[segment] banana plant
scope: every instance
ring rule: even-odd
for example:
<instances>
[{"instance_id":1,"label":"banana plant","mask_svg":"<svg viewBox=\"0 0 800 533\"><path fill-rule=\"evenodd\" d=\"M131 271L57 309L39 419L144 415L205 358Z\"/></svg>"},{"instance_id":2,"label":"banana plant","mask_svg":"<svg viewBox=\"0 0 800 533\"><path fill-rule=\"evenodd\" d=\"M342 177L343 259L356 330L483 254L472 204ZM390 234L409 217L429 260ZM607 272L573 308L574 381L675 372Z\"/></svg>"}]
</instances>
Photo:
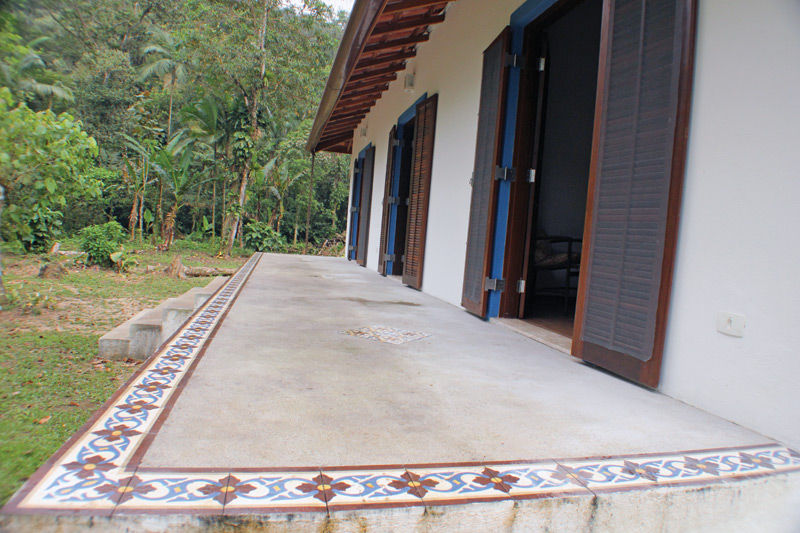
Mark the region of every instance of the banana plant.
<instances>
[{"instance_id":1,"label":"banana plant","mask_svg":"<svg viewBox=\"0 0 800 533\"><path fill-rule=\"evenodd\" d=\"M152 167L162 178L166 186L166 190L171 199L171 205L165 218L162 235L164 240L161 246L162 250L168 250L174 239L175 223L179 209L188 204L189 193L196 187L205 181L203 173L193 171L192 166L195 161L194 144L180 142L180 139L174 139L166 147L158 151L152 158Z\"/></svg>"}]
</instances>

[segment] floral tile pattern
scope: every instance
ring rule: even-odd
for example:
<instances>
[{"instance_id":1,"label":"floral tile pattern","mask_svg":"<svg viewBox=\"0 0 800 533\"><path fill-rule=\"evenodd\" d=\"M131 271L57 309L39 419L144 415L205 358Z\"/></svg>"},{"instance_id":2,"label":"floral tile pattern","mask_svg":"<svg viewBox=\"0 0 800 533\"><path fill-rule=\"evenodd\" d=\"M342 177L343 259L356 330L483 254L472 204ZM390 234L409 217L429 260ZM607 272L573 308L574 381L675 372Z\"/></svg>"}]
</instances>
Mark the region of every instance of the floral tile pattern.
<instances>
[{"instance_id":1,"label":"floral tile pattern","mask_svg":"<svg viewBox=\"0 0 800 533\"><path fill-rule=\"evenodd\" d=\"M99 515L118 513L168 513L327 512L337 509L391 506L442 505L494 500L555 497L570 494L589 496L596 492L731 481L744 478L800 471L800 454L778 444L736 448L646 455L505 463L471 466L462 464L437 466L375 467L345 467L332 469L215 471L199 469L145 469L138 465L161 418L166 416L188 375L261 257L257 253L178 331L74 438L37 472L3 509L4 513L71 512ZM428 335L374 326L345 333L383 342L400 343L423 338Z\"/></svg>"},{"instance_id":2,"label":"floral tile pattern","mask_svg":"<svg viewBox=\"0 0 800 533\"><path fill-rule=\"evenodd\" d=\"M409 331L383 326L369 326L356 329L347 330L342 333L348 335L377 341L397 345L429 337L427 333Z\"/></svg>"}]
</instances>

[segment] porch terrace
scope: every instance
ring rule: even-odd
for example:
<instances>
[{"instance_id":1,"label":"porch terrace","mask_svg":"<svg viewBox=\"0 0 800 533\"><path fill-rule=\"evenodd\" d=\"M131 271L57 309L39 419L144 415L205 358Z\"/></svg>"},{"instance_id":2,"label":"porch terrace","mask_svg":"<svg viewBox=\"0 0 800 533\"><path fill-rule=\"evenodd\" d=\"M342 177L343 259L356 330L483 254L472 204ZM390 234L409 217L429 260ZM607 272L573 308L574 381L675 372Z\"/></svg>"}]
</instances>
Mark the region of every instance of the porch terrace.
<instances>
[{"instance_id":1,"label":"porch terrace","mask_svg":"<svg viewBox=\"0 0 800 533\"><path fill-rule=\"evenodd\" d=\"M574 530L595 527L604 530L660 529L725 530L735 524L737 529L791 531L800 524L800 455L768 438L660 394L622 381L503 327L478 320L462 310L341 259L257 254L172 338L112 400L41 469L4 509L6 527L44 523L41 513L69 515L78 528L88 518L110 528L147 519L150 529L201 526L197 514L263 522L287 528L321 527L327 530L400 529L480 530L485 528Z\"/></svg>"}]
</instances>

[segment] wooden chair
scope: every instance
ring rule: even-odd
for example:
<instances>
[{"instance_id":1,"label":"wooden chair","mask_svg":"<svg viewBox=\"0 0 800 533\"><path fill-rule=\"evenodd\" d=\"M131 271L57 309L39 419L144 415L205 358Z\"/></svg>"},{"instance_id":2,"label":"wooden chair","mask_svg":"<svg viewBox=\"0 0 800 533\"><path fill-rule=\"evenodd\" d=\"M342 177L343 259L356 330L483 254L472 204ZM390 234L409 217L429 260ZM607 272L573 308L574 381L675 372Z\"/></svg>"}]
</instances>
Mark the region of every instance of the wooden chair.
<instances>
[{"instance_id":1,"label":"wooden chair","mask_svg":"<svg viewBox=\"0 0 800 533\"><path fill-rule=\"evenodd\" d=\"M569 301L573 294L577 295L577 286L573 286L572 279L579 276L582 239L565 236L545 236L534 239L534 259L531 266L531 289L534 300L537 294L546 294L559 296L563 298L564 306L564 313L568 315L569 307ZM539 271L564 271L563 285L537 289L536 284Z\"/></svg>"}]
</instances>

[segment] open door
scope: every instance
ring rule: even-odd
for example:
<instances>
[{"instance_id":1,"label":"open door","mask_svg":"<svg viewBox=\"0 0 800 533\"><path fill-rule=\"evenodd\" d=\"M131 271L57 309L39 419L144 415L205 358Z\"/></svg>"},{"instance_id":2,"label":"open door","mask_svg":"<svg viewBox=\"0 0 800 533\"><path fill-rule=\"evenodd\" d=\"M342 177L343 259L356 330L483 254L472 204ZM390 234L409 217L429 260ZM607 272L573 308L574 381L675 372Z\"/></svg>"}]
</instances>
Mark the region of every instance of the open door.
<instances>
[{"instance_id":1,"label":"open door","mask_svg":"<svg viewBox=\"0 0 800 533\"><path fill-rule=\"evenodd\" d=\"M497 191L495 176L500 160L505 97L509 68L507 62L510 40L510 31L507 27L484 52L475 164L472 181L472 192L462 300L462 306L470 312L481 317L486 317L487 297L486 280L489 274Z\"/></svg>"},{"instance_id":2,"label":"open door","mask_svg":"<svg viewBox=\"0 0 800 533\"><path fill-rule=\"evenodd\" d=\"M373 178L374 172L374 164L375 150L374 146L370 145L362 152L361 163L361 189L358 221L359 229L358 228L357 251L356 257L358 265L366 266L367 257L370 217Z\"/></svg>"},{"instance_id":3,"label":"open door","mask_svg":"<svg viewBox=\"0 0 800 533\"><path fill-rule=\"evenodd\" d=\"M391 253L387 248L387 239L389 230L392 192L392 187L395 149L397 144L397 128L395 125L390 132L387 153L387 167L386 172L383 203L382 207L383 209L380 239L378 270L381 275L387 276L387 255Z\"/></svg>"},{"instance_id":4,"label":"open door","mask_svg":"<svg viewBox=\"0 0 800 533\"><path fill-rule=\"evenodd\" d=\"M693 66L696 0L607 0L604 7L598 89L585 232L572 353L588 362L650 387L658 386L673 272L686 152Z\"/></svg>"},{"instance_id":5,"label":"open door","mask_svg":"<svg viewBox=\"0 0 800 533\"><path fill-rule=\"evenodd\" d=\"M359 239L360 226L359 222L361 198L362 180L362 171L363 161L361 156L354 161L350 209L350 224L349 239L347 253L347 258L352 261L357 259L357 251Z\"/></svg>"},{"instance_id":6,"label":"open door","mask_svg":"<svg viewBox=\"0 0 800 533\"><path fill-rule=\"evenodd\" d=\"M413 288L421 289L422 283L430 190L438 99L438 95L433 95L418 104L416 110L413 149L413 162L411 171L404 268L403 269L403 283Z\"/></svg>"}]
</instances>

